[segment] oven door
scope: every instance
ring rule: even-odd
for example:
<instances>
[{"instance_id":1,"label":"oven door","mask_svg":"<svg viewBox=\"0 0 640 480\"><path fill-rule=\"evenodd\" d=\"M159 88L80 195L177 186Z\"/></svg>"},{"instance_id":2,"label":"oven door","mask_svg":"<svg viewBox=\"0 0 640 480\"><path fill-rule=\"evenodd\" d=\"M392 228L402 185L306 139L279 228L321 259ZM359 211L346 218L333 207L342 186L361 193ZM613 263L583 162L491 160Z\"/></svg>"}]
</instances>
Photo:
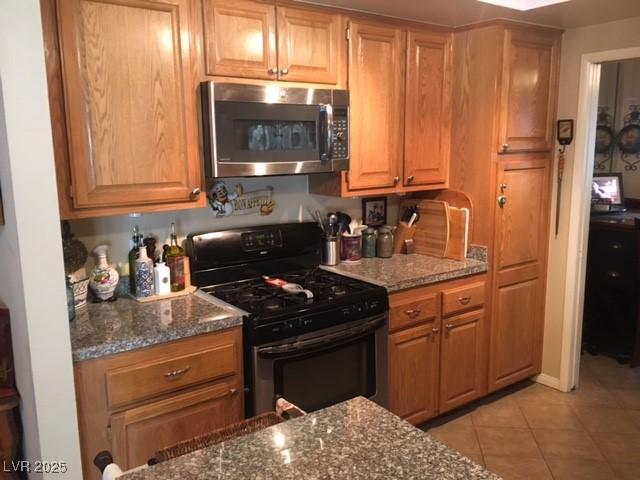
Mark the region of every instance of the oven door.
<instances>
[{"instance_id":1,"label":"oven door","mask_svg":"<svg viewBox=\"0 0 640 480\"><path fill-rule=\"evenodd\" d=\"M307 411L314 411L357 396L364 396L383 406L387 405L387 353L386 314L333 328L319 331L312 334L252 348L253 375L253 415L273 410L274 399L281 396Z\"/></svg>"}]
</instances>

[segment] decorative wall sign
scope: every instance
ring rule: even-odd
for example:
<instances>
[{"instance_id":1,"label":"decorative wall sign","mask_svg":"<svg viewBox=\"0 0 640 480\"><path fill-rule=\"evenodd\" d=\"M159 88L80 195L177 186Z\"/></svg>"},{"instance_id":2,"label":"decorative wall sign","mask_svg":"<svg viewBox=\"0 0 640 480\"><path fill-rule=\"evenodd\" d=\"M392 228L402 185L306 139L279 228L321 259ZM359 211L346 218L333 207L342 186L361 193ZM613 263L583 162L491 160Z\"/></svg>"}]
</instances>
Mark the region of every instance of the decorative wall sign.
<instances>
[{"instance_id":1,"label":"decorative wall sign","mask_svg":"<svg viewBox=\"0 0 640 480\"><path fill-rule=\"evenodd\" d=\"M626 171L635 171L638 169L637 164L640 163L640 105L629 105L630 112L624 118L625 126L619 132L617 140L618 147L621 151L621 160L625 163L624 167Z\"/></svg>"},{"instance_id":2,"label":"decorative wall sign","mask_svg":"<svg viewBox=\"0 0 640 480\"><path fill-rule=\"evenodd\" d=\"M614 135L613 131L611 127L612 121L612 116L608 113L609 107L599 107L598 110L597 125L596 129L595 162L594 166L595 170L608 170L613 157Z\"/></svg>"},{"instance_id":3,"label":"decorative wall sign","mask_svg":"<svg viewBox=\"0 0 640 480\"><path fill-rule=\"evenodd\" d=\"M260 215L267 215L271 214L276 205L272 198L273 196L273 187L269 186L262 190L258 190L250 192L245 192L241 184L236 184L234 192L229 192L226 183L221 180L217 180L211 187L207 193L208 202L216 217L224 217L234 215L242 215L260 213Z\"/></svg>"}]
</instances>

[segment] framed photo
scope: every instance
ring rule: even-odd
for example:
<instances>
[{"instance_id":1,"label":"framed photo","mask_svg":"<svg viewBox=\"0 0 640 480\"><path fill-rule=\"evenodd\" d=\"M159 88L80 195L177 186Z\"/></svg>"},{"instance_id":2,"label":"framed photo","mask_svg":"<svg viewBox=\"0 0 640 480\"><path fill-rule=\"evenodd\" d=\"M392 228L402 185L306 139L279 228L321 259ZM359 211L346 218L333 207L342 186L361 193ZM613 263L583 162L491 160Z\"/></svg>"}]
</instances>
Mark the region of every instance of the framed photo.
<instances>
[{"instance_id":1,"label":"framed photo","mask_svg":"<svg viewBox=\"0 0 640 480\"><path fill-rule=\"evenodd\" d=\"M371 227L378 227L386 224L387 220L387 197L373 197L371 198L363 198L362 203L362 213L363 223Z\"/></svg>"},{"instance_id":2,"label":"framed photo","mask_svg":"<svg viewBox=\"0 0 640 480\"><path fill-rule=\"evenodd\" d=\"M568 145L572 142L574 134L574 124L572 119L565 119L557 121L557 137L559 145Z\"/></svg>"}]
</instances>

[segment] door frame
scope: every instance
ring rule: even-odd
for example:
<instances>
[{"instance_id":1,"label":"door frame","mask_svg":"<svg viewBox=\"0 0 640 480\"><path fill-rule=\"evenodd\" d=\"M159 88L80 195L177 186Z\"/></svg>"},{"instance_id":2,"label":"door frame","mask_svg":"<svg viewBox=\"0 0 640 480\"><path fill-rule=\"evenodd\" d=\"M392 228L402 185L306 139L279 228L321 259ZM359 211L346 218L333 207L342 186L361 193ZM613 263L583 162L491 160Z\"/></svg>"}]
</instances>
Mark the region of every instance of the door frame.
<instances>
[{"instance_id":1,"label":"door frame","mask_svg":"<svg viewBox=\"0 0 640 480\"><path fill-rule=\"evenodd\" d=\"M567 261L565 275L565 284L559 388L566 392L578 385L582 334L582 327L590 214L591 183L593 176L594 157L592 153L596 134L598 100L600 83L601 63L640 58L640 46L583 54L581 58L576 138L571 184L570 211L574 212L569 216Z\"/></svg>"}]
</instances>

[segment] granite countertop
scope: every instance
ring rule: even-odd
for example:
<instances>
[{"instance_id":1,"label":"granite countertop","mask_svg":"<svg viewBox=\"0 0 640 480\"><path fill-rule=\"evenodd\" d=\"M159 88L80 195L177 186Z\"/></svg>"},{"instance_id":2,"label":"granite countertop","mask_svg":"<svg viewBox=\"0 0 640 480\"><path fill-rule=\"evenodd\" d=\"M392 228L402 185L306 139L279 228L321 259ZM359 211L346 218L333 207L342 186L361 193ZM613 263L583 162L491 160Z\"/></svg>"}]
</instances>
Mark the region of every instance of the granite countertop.
<instances>
[{"instance_id":1,"label":"granite countertop","mask_svg":"<svg viewBox=\"0 0 640 480\"><path fill-rule=\"evenodd\" d=\"M427 434L366 399L358 397L353 399L255 433L217 444L154 466L126 474L120 478L124 480L152 479L157 480L181 479L185 480L226 479L284 480L315 479L387 479L495 480L499 478L460 454L433 439Z\"/></svg>"},{"instance_id":2,"label":"granite countertop","mask_svg":"<svg viewBox=\"0 0 640 480\"><path fill-rule=\"evenodd\" d=\"M349 263L343 262L334 267L322 266L323 269L385 287L390 292L427 285L488 271L487 248L480 246L471 246L467 258L462 261L416 254L409 255L397 254L390 258L363 258L357 263Z\"/></svg>"},{"instance_id":3,"label":"granite countertop","mask_svg":"<svg viewBox=\"0 0 640 480\"><path fill-rule=\"evenodd\" d=\"M70 324L72 355L74 361L81 361L132 350L143 347L228 328L242 324L242 313L229 307L211 303L198 297L196 293L185 296L145 303L140 303L130 298L122 297L114 302L89 303L86 309L77 313L76 318Z\"/></svg>"}]
</instances>

